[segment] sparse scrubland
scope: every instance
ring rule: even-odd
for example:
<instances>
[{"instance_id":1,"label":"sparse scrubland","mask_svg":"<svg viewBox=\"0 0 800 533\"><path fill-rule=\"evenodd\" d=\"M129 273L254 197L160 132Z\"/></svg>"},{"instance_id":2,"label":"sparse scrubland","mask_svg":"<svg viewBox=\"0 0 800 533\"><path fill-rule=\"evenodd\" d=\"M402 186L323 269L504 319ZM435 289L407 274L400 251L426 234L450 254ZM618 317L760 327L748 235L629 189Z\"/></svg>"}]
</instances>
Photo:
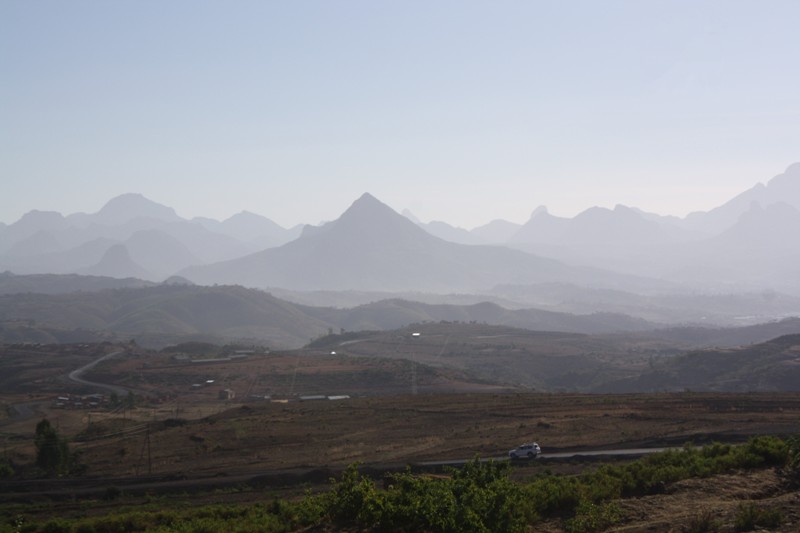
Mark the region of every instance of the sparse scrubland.
<instances>
[{"instance_id":1,"label":"sparse scrubland","mask_svg":"<svg viewBox=\"0 0 800 533\"><path fill-rule=\"evenodd\" d=\"M138 505L121 491L110 486L101 500L84 502L82 508L90 511L95 504L102 515L80 517L74 508L69 516L53 517L36 506L5 508L0 531L51 532L170 531L192 532L221 531L281 532L307 530L324 531L399 531L472 532L565 531L572 532L661 530L662 525L638 514L631 504L638 499L671 496L686 490L680 483L689 480L705 480L712 491L718 477L764 474L775 476L768 494L754 495L752 500L740 502L723 500L687 516L686 509L677 510L668 529L676 531L748 531L759 527L777 531L794 531L800 518L792 489L797 478L797 457L800 450L797 438L756 437L739 446L719 444L662 452L622 465L592 467L577 475L556 475L538 470L522 482L510 479L511 463L473 460L440 476L420 475L408 471L385 476L382 484L358 471L357 465L350 465L328 489L289 499L262 494L258 503L192 505L187 501L176 503L155 496ZM102 513L110 501L115 504L112 513Z\"/></svg>"},{"instance_id":2,"label":"sparse scrubland","mask_svg":"<svg viewBox=\"0 0 800 533\"><path fill-rule=\"evenodd\" d=\"M593 343L589 336L555 333L529 333L477 324L420 324L423 334L411 344L408 332L322 336L305 350L281 353L244 345L221 347L197 342L154 353L131 343L5 347L2 401L8 412L0 424L6 447L0 469L0 531L461 531L744 531L759 528L790 532L800 525L798 432L800 395L789 392L670 392L625 394L539 393L474 375L479 362L507 365L517 357L523 370L527 359L573 361ZM742 349L789 368L797 342L789 338ZM608 338L605 345L650 368L641 350L664 350L652 340ZM511 463L504 460L508 449L531 439L540 442L546 455L538 461ZM86 381L126 388L131 394L90 395L93 386L68 381L67 374L114 352L81 375ZM671 449L638 459L608 455L590 458L580 452L642 447ZM452 469L426 462L453 461L464 464ZM577 453L567 458L546 457L553 452ZM726 362L719 351L710 351L720 365ZM45 442L54 442L57 453L49 454ZM596 361L613 356L595 353ZM733 349L730 362L742 355ZM221 398L226 389L238 394Z\"/></svg>"}]
</instances>

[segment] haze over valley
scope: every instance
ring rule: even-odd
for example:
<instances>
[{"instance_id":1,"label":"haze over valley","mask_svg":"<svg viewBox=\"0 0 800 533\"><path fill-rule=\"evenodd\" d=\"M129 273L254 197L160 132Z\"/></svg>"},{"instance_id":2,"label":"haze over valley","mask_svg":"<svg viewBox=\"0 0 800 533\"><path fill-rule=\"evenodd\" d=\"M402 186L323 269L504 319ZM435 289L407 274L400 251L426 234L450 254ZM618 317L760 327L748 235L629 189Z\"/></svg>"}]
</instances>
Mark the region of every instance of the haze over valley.
<instances>
[{"instance_id":1,"label":"haze over valley","mask_svg":"<svg viewBox=\"0 0 800 533\"><path fill-rule=\"evenodd\" d=\"M141 344L158 348L187 341L264 344L279 349L298 349L317 339L330 337L334 352L337 332L388 332L430 324L458 324L583 335L587 350L570 364L562 357L552 375L508 376L501 369L521 365L496 361L487 375L485 364L456 366L502 382L544 389L591 390L681 388L682 377L673 382L648 377L638 361L662 361L664 354L677 355L687 350L760 343L797 332L800 309L800 243L791 237L800 220L800 164L791 164L784 173L757 184L714 209L682 218L657 216L632 207L591 208L572 218L553 217L544 207L535 208L527 224L499 221L469 230L443 223L421 223L407 210L404 216L366 192L333 222L284 229L263 215L245 212L220 222L208 218L182 219L173 209L132 192L112 199L95 214L32 211L0 230L0 324L0 337L6 342L72 342L135 339ZM643 359L631 360L624 343L635 343ZM535 358L518 354L510 357L542 370ZM614 334L628 340L602 348ZM380 349L368 355L382 357Z\"/></svg>"},{"instance_id":2,"label":"haze over valley","mask_svg":"<svg viewBox=\"0 0 800 533\"><path fill-rule=\"evenodd\" d=\"M683 218L653 215L622 204L613 209L591 208L570 219L550 215L544 206L533 209L530 219L522 226L501 219L466 231L443 222L413 223L413 214L401 215L366 192L335 220L318 226L308 225L283 228L265 216L244 211L221 222L207 218L183 219L173 209L134 193L116 197L94 214L30 211L19 220L0 229L0 268L17 274L70 273L124 278L132 277L159 282L176 275L197 283L233 283L250 287L313 290L456 292L485 292L502 285L525 285L533 283L571 283L585 287L652 292L678 292L688 290L708 293L770 291L800 294L800 280L796 268L800 254L796 239L790 238L800 226L800 164L793 164L782 174L761 182L708 212L695 212Z\"/></svg>"},{"instance_id":3,"label":"haze over valley","mask_svg":"<svg viewBox=\"0 0 800 533\"><path fill-rule=\"evenodd\" d=\"M800 139L799 2L587 0L265 2L36 0L0 2L0 434L0 531L39 533L92 531L431 532L771 531L797 533L800 516Z\"/></svg>"},{"instance_id":4,"label":"haze over valley","mask_svg":"<svg viewBox=\"0 0 800 533\"><path fill-rule=\"evenodd\" d=\"M283 228L264 215L242 212L221 222L208 218L183 219L173 209L137 194L126 194L112 199L94 214L32 211L0 230L0 269L17 274L77 274L162 282L174 277L198 284L236 284L251 288L302 291L328 291L502 295L518 306L537 302L531 285L563 285L565 290L594 291L592 299L603 298L597 290L612 291L618 300L626 292L632 301L638 296L761 294L765 304L749 314L759 314L777 300L776 317L790 310L792 298L800 295L800 244L792 237L800 226L800 164L792 164L784 173L758 183L709 212L695 212L683 218L652 215L633 207L591 208L572 218L551 216L543 205L532 210L530 220L521 225L502 220L468 230L441 222L419 223L408 210L405 217L366 192L336 219L328 223ZM512 286L518 301L508 297ZM610 306L615 296L607 293Z\"/></svg>"}]
</instances>

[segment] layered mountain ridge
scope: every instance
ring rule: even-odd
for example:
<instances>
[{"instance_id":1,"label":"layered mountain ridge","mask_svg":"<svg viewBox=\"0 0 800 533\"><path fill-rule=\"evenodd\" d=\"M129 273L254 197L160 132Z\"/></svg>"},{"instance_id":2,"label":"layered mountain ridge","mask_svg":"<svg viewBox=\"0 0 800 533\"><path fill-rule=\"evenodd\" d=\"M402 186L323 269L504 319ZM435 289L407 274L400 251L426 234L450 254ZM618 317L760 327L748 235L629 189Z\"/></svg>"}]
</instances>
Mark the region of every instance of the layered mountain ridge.
<instances>
[{"instance_id":1,"label":"layered mountain ridge","mask_svg":"<svg viewBox=\"0 0 800 533\"><path fill-rule=\"evenodd\" d=\"M414 223L412 214L400 215L367 192L336 220L323 225L284 229L265 217L244 211L222 222L206 218L182 219L174 210L134 193L114 198L95 214L31 211L12 224L0 226L0 269L20 274L93 273L125 278L134 271L145 280L160 281L177 273L197 283L235 283L256 287L276 287L294 290L328 290L484 292L498 285L561 283L644 292L673 290L747 291L774 290L800 294L798 267L800 244L792 237L800 219L800 162L763 184L758 184L707 213L693 213L683 219L656 215L623 205L610 209L593 207L572 218L552 216L544 206L537 207L524 225L498 220L472 230L458 229L444 222ZM113 247L117 256L116 264L106 256Z\"/></svg>"}]
</instances>

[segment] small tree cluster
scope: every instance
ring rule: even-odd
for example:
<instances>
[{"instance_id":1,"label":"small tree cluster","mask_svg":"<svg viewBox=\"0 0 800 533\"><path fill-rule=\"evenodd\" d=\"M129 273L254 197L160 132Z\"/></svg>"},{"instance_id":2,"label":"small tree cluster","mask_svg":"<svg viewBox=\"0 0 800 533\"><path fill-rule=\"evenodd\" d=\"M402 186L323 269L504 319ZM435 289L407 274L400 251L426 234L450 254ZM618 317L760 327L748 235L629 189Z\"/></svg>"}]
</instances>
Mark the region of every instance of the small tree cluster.
<instances>
[{"instance_id":1,"label":"small tree cluster","mask_svg":"<svg viewBox=\"0 0 800 533\"><path fill-rule=\"evenodd\" d=\"M35 444L37 452L36 459L36 464L47 476L59 476L69 474L74 463L73 458L70 452L68 444L65 439L60 436L47 419L43 419L36 425Z\"/></svg>"},{"instance_id":2,"label":"small tree cluster","mask_svg":"<svg viewBox=\"0 0 800 533\"><path fill-rule=\"evenodd\" d=\"M372 480L359 474L354 465L347 470L327 498L327 515L337 525L374 531L487 532L515 532L524 530L542 519L561 518L568 532L601 531L619 520L621 513L613 500L663 492L670 483L692 477L705 477L742 468L759 468L789 464L790 447L783 440L772 437L755 437L743 446L715 444L701 448L690 447L657 453L625 465L607 466L576 476L545 475L525 484L512 483L508 478L509 463L472 461L446 478L418 476L409 473L393 475L391 487L379 492Z\"/></svg>"},{"instance_id":3,"label":"small tree cluster","mask_svg":"<svg viewBox=\"0 0 800 533\"><path fill-rule=\"evenodd\" d=\"M0 461L0 479L11 478L14 474L14 469L9 460L3 457Z\"/></svg>"},{"instance_id":4,"label":"small tree cluster","mask_svg":"<svg viewBox=\"0 0 800 533\"><path fill-rule=\"evenodd\" d=\"M787 458L782 472L790 487L795 488L800 487L800 436L794 436L787 441Z\"/></svg>"},{"instance_id":5,"label":"small tree cluster","mask_svg":"<svg viewBox=\"0 0 800 533\"><path fill-rule=\"evenodd\" d=\"M448 532L519 532L536 517L525 514L531 509L523 503L520 486L508 480L509 465L505 463L481 462L476 459L459 470L453 470L450 477L432 477L418 476L408 472L391 476L391 484L385 492L377 490L373 481L359 474L354 464L347 469L326 502L327 513L334 523L347 527L353 526L376 531L409 532L413 531Z\"/></svg>"}]
</instances>

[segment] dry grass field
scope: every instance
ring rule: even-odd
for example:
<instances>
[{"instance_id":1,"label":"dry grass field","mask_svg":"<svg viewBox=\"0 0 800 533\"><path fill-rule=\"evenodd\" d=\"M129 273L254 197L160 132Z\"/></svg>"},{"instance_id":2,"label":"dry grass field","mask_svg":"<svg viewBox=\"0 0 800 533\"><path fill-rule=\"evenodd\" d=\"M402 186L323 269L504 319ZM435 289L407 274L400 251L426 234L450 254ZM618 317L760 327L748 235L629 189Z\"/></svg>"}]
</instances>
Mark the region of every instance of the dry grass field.
<instances>
[{"instance_id":1,"label":"dry grass field","mask_svg":"<svg viewBox=\"0 0 800 533\"><path fill-rule=\"evenodd\" d=\"M39 346L36 358L8 349L2 359L9 369L0 401L10 408L0 424L5 456L20 467L23 478L34 458L33 434L36 423L46 417L65 436L87 470L78 482L39 483L27 487L32 502L43 497L52 516L73 516L150 503L156 493L162 505L256 502L279 495L290 498L308 488L325 488L326 478L354 461L378 470L428 462L504 457L510 448L534 439L548 452L679 446L685 443L741 442L753 435L788 435L800 433L800 393L675 393L619 395L543 394L492 384L462 370L414 363L400 357L380 359L316 352L250 355L241 358L190 363L168 354L154 354L125 345L125 352L98 365L82 377L89 380L126 387L135 392L136 406L56 407L57 396L89 394L93 389L66 380L68 372L122 347L103 344L71 351ZM665 493L619 502L624 518L617 531L682 531L714 515L728 524L742 502L755 502L783 510L782 532L800 528L798 493L786 491L774 470L758 470L678 482ZM511 475L520 481L548 472L571 474L623 459L575 458L564 461L543 460L520 464ZM99 490L112 486L146 481L151 485L113 504L95 499ZM13 513L20 496L11 485L0 491L3 513ZM562 531L564 525L557 520L538 524L539 531ZM232 399L219 399L224 388L236 392ZM305 396L345 396L341 399L300 399ZM95 504L79 503L82 490ZM193 492L190 502L181 495ZM70 498L52 498L61 492Z\"/></svg>"},{"instance_id":2,"label":"dry grass field","mask_svg":"<svg viewBox=\"0 0 800 533\"><path fill-rule=\"evenodd\" d=\"M0 422L7 454L22 463L32 459L34 426L42 418L49 418L80 452L88 475L114 477L143 473L208 475L304 467L340 467L352 462L403 464L412 462L501 456L520 442L537 439L546 451L682 445L686 441L735 440L758 434L790 434L800 431L800 394L747 394L683 393L631 395L539 394L485 382L457 369L411 363L408 359L351 357L321 351L250 355L230 360L193 356L195 363L167 354L157 354L126 346L99 345L70 352L39 348L36 365L15 351L3 356L15 378L7 380L0 402L26 407L27 414ZM125 387L136 393L136 407L100 405L55 407L58 395L94 392L65 378L69 371L101 355L123 348L124 352L95 366L83 376L87 380ZM233 390L233 398L220 399L222 390ZM318 399L339 396L338 400Z\"/></svg>"}]
</instances>

